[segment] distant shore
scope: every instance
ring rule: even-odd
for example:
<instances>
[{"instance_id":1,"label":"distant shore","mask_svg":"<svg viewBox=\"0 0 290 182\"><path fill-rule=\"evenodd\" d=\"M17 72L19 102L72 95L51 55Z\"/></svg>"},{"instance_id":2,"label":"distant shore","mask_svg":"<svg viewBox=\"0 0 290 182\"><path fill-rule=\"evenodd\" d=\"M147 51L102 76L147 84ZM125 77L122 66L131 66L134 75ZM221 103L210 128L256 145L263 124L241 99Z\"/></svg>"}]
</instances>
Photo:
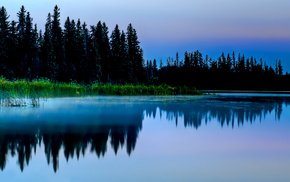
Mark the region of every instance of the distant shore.
<instances>
[{"instance_id":1,"label":"distant shore","mask_svg":"<svg viewBox=\"0 0 290 182\"><path fill-rule=\"evenodd\" d=\"M205 93L258 93L273 94L290 94L290 91L269 91L253 90L200 90L200 92Z\"/></svg>"}]
</instances>

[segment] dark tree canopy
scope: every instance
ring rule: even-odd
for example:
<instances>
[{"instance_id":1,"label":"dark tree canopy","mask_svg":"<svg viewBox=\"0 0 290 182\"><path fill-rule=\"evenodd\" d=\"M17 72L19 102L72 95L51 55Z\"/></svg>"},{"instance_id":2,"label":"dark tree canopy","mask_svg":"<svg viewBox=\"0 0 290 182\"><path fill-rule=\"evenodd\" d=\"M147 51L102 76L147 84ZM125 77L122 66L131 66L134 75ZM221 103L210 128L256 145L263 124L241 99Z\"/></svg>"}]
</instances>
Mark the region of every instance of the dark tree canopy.
<instances>
[{"instance_id":1,"label":"dark tree canopy","mask_svg":"<svg viewBox=\"0 0 290 182\"><path fill-rule=\"evenodd\" d=\"M4 7L0 7L0 75L9 79L31 79L46 78L53 81L66 82L75 82L87 84L97 82L108 82L114 84L134 83L151 84L161 84L194 86L201 89L288 89L286 82L290 81L290 75L287 73L283 76L283 68L280 60L276 62L275 68L269 66L262 59L258 61L253 57L248 58L243 55L234 53L230 54L221 53L221 56L214 60L207 55L203 55L200 51L188 52L182 54L176 53L176 59L168 58L164 63L161 59L159 68L158 68L156 59L144 61L143 56L143 51L139 42L136 29L130 23L125 31L119 29L118 25L110 32L105 22L99 21L94 25L87 28L87 24L79 19L76 21L67 17L63 27L60 22L60 8L57 6L54 7L52 14L48 13L44 31L38 31L29 12L22 6L17 14L18 21L9 21L9 16Z\"/></svg>"}]
</instances>

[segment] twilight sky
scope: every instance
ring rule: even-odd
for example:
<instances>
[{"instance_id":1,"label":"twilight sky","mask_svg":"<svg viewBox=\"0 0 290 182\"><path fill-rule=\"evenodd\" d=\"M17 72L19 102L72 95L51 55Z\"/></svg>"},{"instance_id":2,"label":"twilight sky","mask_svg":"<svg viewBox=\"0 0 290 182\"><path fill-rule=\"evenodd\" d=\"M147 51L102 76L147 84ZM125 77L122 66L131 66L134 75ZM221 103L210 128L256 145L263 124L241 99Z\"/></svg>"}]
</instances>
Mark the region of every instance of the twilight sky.
<instances>
[{"instance_id":1,"label":"twilight sky","mask_svg":"<svg viewBox=\"0 0 290 182\"><path fill-rule=\"evenodd\" d=\"M255 56L258 60L262 57L268 64L273 66L276 59L281 60L285 71L290 72L290 0L121 0L43 0L2 0L0 6L4 6L10 16L10 20L17 20L17 14L22 4L31 14L31 16L40 29L44 29L44 25L48 13L53 11L54 6L57 5L61 8L61 19L62 27L67 16L73 19L80 19L90 25L96 25L99 20L106 22L110 32L117 23L121 29L126 30L127 25L131 22L136 30L144 52L144 59L149 59L166 60L169 56L174 58L177 51L182 59L186 50L191 52L198 49L205 56L206 54L215 59L223 52L230 53L233 51L243 53L246 57Z\"/></svg>"}]
</instances>

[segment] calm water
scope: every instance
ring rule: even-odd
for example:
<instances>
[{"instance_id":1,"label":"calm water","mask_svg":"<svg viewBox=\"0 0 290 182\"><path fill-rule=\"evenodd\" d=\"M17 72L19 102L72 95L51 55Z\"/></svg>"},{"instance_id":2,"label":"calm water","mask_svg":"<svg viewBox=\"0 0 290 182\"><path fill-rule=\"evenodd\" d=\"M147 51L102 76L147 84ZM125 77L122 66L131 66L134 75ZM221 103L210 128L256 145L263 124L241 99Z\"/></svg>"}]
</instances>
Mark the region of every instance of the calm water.
<instances>
[{"instance_id":1,"label":"calm water","mask_svg":"<svg viewBox=\"0 0 290 182\"><path fill-rule=\"evenodd\" d=\"M220 181L263 182L272 181L278 182L290 181L290 95L232 94L222 94L215 96L196 96L126 97L108 96L77 98L58 98L41 101L41 107L0 107L0 169L0 181L40 181L44 182L57 181L65 182L94 181L122 181L131 182L154 181L158 182L203 181L216 182Z\"/></svg>"}]
</instances>

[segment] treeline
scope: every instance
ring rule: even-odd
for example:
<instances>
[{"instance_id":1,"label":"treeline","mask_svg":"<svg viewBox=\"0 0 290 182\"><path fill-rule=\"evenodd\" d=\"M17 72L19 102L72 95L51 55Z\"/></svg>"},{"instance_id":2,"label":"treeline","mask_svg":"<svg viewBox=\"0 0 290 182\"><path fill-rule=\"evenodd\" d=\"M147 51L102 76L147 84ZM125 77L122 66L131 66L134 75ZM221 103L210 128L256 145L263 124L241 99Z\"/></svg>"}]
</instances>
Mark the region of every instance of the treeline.
<instances>
[{"instance_id":1,"label":"treeline","mask_svg":"<svg viewBox=\"0 0 290 182\"><path fill-rule=\"evenodd\" d=\"M261 58L258 62L254 57L247 58L243 55L239 54L236 56L235 52L225 55L223 52L217 60L214 60L207 55L204 58L198 50L194 52L185 52L184 59L180 60L177 52L176 55L176 59L168 58L166 64L164 64L161 59L159 69L157 67L156 60L146 62L146 74L151 83L165 83L171 85L180 85L195 86L199 89L268 89L288 89L290 88L286 83L290 81L290 75L287 73L283 75L283 68L280 60L276 62L276 67L269 66Z\"/></svg>"},{"instance_id":2,"label":"treeline","mask_svg":"<svg viewBox=\"0 0 290 182\"><path fill-rule=\"evenodd\" d=\"M8 21L9 17L4 6L0 10L0 74L8 79L25 79L46 78L54 81L67 82L75 81L81 83L89 83L97 81L107 82L130 83L143 82L143 52L140 47L136 31L131 24L128 25L126 33L122 31L116 26L109 37L108 33L108 28L104 22L99 21L96 26L87 27L86 23L82 23L79 19L76 21L67 17L63 29L60 23L60 9L56 5L52 14L48 13L44 32L37 30L37 25L33 23L29 11L28 13L23 5L17 15L19 21Z\"/></svg>"},{"instance_id":3,"label":"treeline","mask_svg":"<svg viewBox=\"0 0 290 182\"><path fill-rule=\"evenodd\" d=\"M18 21L8 21L9 17L4 6L0 10L0 75L10 80L19 79L24 79L31 80L41 78L47 78L54 82L74 82L88 84L99 82L117 84L133 83L134 84L167 84L173 86L181 86L196 87L200 89L280 89L285 90L290 88L286 83L290 82L290 74L283 74L283 68L280 60L276 62L275 68L268 66L262 59L257 61L254 57L247 58L243 55L234 53L225 55L224 53L216 60L202 55L199 51L191 52L185 52L183 59L180 59L177 52L176 59L168 58L166 63L161 62L159 67L156 60L144 62L143 57L143 52L140 46L136 30L129 24L125 33L116 25L110 36L106 23L100 21L95 25L88 28L86 22L82 23L79 19L76 21L67 17L63 29L60 23L60 10L56 5L52 14L48 13L44 32L37 30L37 26L33 23L29 11L28 13L23 5L17 15Z\"/></svg>"}]
</instances>

